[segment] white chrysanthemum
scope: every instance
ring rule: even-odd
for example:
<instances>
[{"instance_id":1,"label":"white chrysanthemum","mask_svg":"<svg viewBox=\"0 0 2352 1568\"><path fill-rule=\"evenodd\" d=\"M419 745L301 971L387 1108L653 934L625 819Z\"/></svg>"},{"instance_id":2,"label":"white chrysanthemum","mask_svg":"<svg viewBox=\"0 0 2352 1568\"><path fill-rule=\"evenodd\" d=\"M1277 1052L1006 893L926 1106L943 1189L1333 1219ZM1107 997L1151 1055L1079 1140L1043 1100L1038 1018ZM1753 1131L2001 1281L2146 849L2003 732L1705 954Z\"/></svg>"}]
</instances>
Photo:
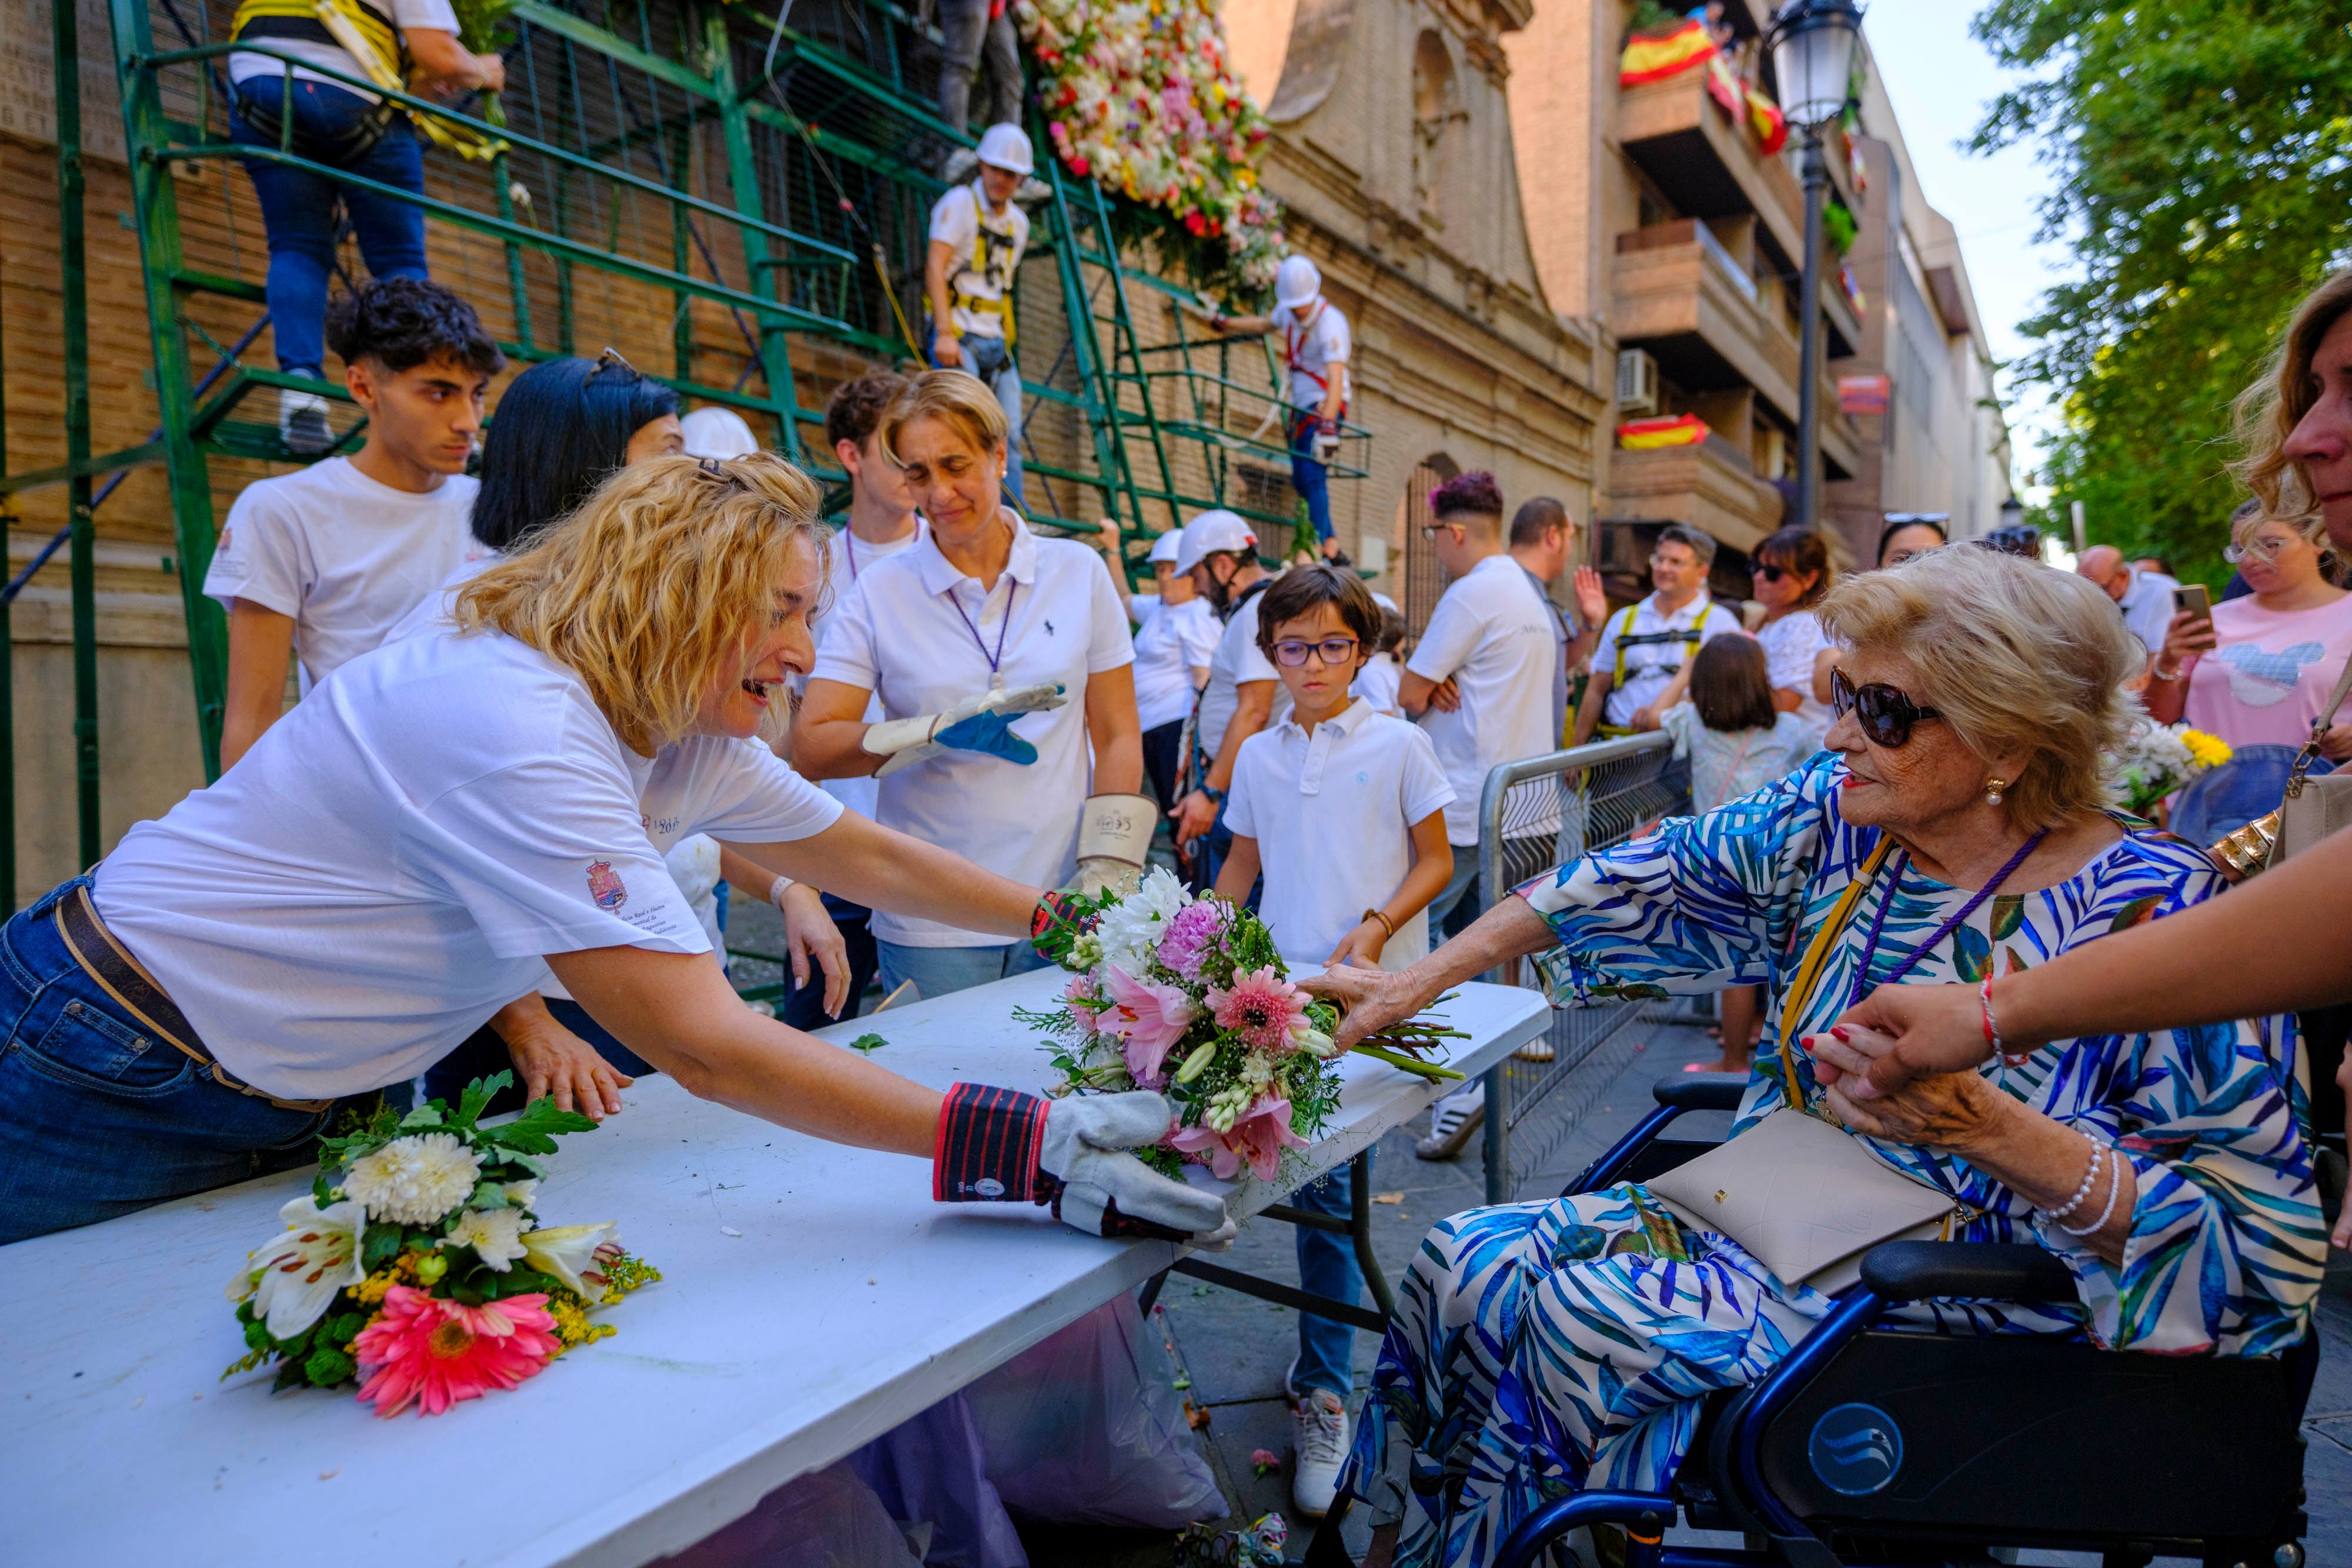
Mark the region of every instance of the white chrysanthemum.
<instances>
[{"instance_id":1,"label":"white chrysanthemum","mask_svg":"<svg viewBox=\"0 0 2352 1568\"><path fill-rule=\"evenodd\" d=\"M438 1244L444 1248L471 1248L485 1265L497 1271L505 1271L527 1251L521 1237L524 1216L520 1209L467 1210Z\"/></svg>"},{"instance_id":2,"label":"white chrysanthemum","mask_svg":"<svg viewBox=\"0 0 2352 1568\"><path fill-rule=\"evenodd\" d=\"M342 1183L346 1196L363 1204L371 1218L403 1224L428 1224L439 1219L470 1197L479 1176L480 1160L459 1138L448 1133L426 1133L396 1139L354 1163Z\"/></svg>"},{"instance_id":3,"label":"white chrysanthemum","mask_svg":"<svg viewBox=\"0 0 2352 1568\"><path fill-rule=\"evenodd\" d=\"M1137 890L1103 911L1094 935L1099 943L1102 959L1138 977L1146 976L1167 921L1193 900L1166 867L1154 867L1142 880Z\"/></svg>"}]
</instances>

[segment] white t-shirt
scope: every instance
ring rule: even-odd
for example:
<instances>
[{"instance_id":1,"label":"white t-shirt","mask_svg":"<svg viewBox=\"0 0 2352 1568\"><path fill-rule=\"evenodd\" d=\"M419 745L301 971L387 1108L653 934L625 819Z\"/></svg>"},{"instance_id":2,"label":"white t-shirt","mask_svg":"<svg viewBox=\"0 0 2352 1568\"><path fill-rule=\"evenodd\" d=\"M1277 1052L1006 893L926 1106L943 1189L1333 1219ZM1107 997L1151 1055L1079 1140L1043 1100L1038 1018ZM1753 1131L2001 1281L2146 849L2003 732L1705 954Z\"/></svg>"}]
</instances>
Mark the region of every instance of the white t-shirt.
<instances>
[{"instance_id":1,"label":"white t-shirt","mask_svg":"<svg viewBox=\"0 0 2352 1568\"><path fill-rule=\"evenodd\" d=\"M400 31L422 27L458 34L462 29L449 0L364 0L371 8L387 16ZM255 40L324 69L362 80L372 79L369 73L348 51L334 44L320 39L267 38ZM229 55L229 69L232 82L262 76L283 78L284 62L270 56L241 51ZM381 98L298 65L292 71L297 80L319 81L376 103Z\"/></svg>"},{"instance_id":2,"label":"white t-shirt","mask_svg":"<svg viewBox=\"0 0 2352 1568\"><path fill-rule=\"evenodd\" d=\"M1419 721L1433 744L1454 796L1446 811L1449 842L1461 847L1478 843L1478 805L1487 773L1502 763L1544 755L1559 748L1551 728L1557 619L1516 560L1504 553L1485 559L1445 590L1406 668L1433 683L1454 678L1461 696L1458 711L1447 713L1432 705ZM1557 807L1521 826L1525 835L1550 833L1558 828Z\"/></svg>"},{"instance_id":3,"label":"white t-shirt","mask_svg":"<svg viewBox=\"0 0 2352 1568\"><path fill-rule=\"evenodd\" d=\"M900 539L877 544L855 538L845 525L828 533L827 603L811 618L813 635L821 649L829 616L824 614L850 591L864 570L910 549L927 533L927 525L918 517L914 532ZM848 808L872 820L878 812L878 781L868 776L825 780L819 787ZM863 719L870 725L886 717L879 697L871 697Z\"/></svg>"},{"instance_id":4,"label":"white t-shirt","mask_svg":"<svg viewBox=\"0 0 2352 1568\"><path fill-rule=\"evenodd\" d=\"M1184 719L1192 710L1195 696L1192 671L1211 665L1223 631L1204 600L1192 599L1171 608L1162 608L1156 599L1134 639L1135 659L1134 677L1141 727L1147 731Z\"/></svg>"},{"instance_id":5,"label":"white t-shirt","mask_svg":"<svg viewBox=\"0 0 2352 1568\"><path fill-rule=\"evenodd\" d=\"M693 737L646 758L625 747L574 673L504 633L437 632L400 640L354 662L279 722L214 787L191 793L162 818L135 824L97 870L95 899L101 916L153 975L230 1072L272 1095L308 1099L360 1092L415 1076L549 973L541 955L621 945L695 955L711 945L662 858L679 839L698 831L751 843L800 840L829 828L842 810L755 741Z\"/></svg>"},{"instance_id":6,"label":"white t-shirt","mask_svg":"<svg viewBox=\"0 0 2352 1568\"><path fill-rule=\"evenodd\" d=\"M968 308L961 300L1003 301L1008 298L1028 240L1030 220L1017 204L1008 202L1003 214L990 212L979 178L944 192L931 210L929 239L950 246L950 282L953 327L959 334L1003 338L1006 318L1000 312Z\"/></svg>"},{"instance_id":7,"label":"white t-shirt","mask_svg":"<svg viewBox=\"0 0 2352 1568\"><path fill-rule=\"evenodd\" d=\"M1293 719L1284 719L1242 743L1226 808L1231 831L1258 842L1265 885L1259 910L1280 951L1294 968L1323 965L1340 938L1362 921L1364 909L1381 906L1395 894L1414 861L1411 828L1456 798L1426 734L1404 720L1380 714L1360 698L1309 734ZM1398 970L1428 953L1426 912L1407 919L1382 948L1381 968Z\"/></svg>"},{"instance_id":8,"label":"white t-shirt","mask_svg":"<svg viewBox=\"0 0 2352 1568\"><path fill-rule=\"evenodd\" d=\"M2129 630L2140 641L2151 657L2162 650L2176 607L2172 596L2179 583L2170 577L2126 567L2131 577L2124 597L2116 602Z\"/></svg>"},{"instance_id":9,"label":"white t-shirt","mask_svg":"<svg viewBox=\"0 0 2352 1568\"><path fill-rule=\"evenodd\" d=\"M306 695L343 663L377 647L404 618L448 578L472 543L467 522L478 482L464 476L448 476L436 490L419 495L392 488L362 474L347 458L337 457L246 486L231 509L204 584L204 592L227 609L240 598L294 619L293 648L300 666L299 690Z\"/></svg>"},{"instance_id":10,"label":"white t-shirt","mask_svg":"<svg viewBox=\"0 0 2352 1568\"><path fill-rule=\"evenodd\" d=\"M1753 634L1764 648L1767 658L1769 685L1777 689L1793 690L1801 695L1801 706L1793 711L1801 733L1811 737L1817 748L1833 719L1828 706L1813 695L1813 671L1817 654L1832 645L1813 612L1799 609L1762 626Z\"/></svg>"},{"instance_id":11,"label":"white t-shirt","mask_svg":"<svg viewBox=\"0 0 2352 1568\"><path fill-rule=\"evenodd\" d=\"M1291 405L1302 409L1318 409L1328 393L1333 365L1344 366L1351 355L1351 332L1346 318L1337 307L1319 298L1307 307L1303 319L1287 308L1276 307L1269 318L1281 334L1286 365L1288 371Z\"/></svg>"},{"instance_id":12,"label":"white t-shirt","mask_svg":"<svg viewBox=\"0 0 2352 1568\"><path fill-rule=\"evenodd\" d=\"M1593 673L1610 673L1613 683L1604 705L1603 717L1612 727L1630 727L1633 714L1663 693L1691 650L1691 643L1679 634L1668 641L1638 643L1626 647L1624 679L1617 681L1615 667L1619 637L1696 632L1699 644L1723 634L1745 632L1738 614L1713 601L1704 590L1670 616L1659 613L1655 593L1641 600L1628 611L1613 612L1604 622L1591 662Z\"/></svg>"},{"instance_id":13,"label":"white t-shirt","mask_svg":"<svg viewBox=\"0 0 2352 1568\"><path fill-rule=\"evenodd\" d=\"M1267 722L1268 726L1286 716L1291 705L1288 692L1280 683L1278 672L1257 644L1260 609L1265 590L1261 588L1221 626L1216 648L1209 663L1210 677L1200 696L1195 735L1203 758L1213 763L1221 749L1225 733L1239 707L1238 685L1259 681L1273 683L1273 701Z\"/></svg>"},{"instance_id":14,"label":"white t-shirt","mask_svg":"<svg viewBox=\"0 0 2352 1568\"><path fill-rule=\"evenodd\" d=\"M1403 717L1401 698L1402 668L1393 653L1378 653L1370 656L1350 687L1350 694L1370 703L1376 711L1391 716Z\"/></svg>"},{"instance_id":15,"label":"white t-shirt","mask_svg":"<svg viewBox=\"0 0 2352 1568\"><path fill-rule=\"evenodd\" d=\"M1100 555L1074 541L1039 538L1017 517L1008 567L991 591L949 562L928 535L912 549L862 570L828 619L813 676L874 691L890 718L936 712L992 685L992 657L1006 688L1060 681L1068 697L1061 707L1018 716L1013 729L1036 747L1037 759L1028 766L975 752L951 750L880 779L877 821L1032 886L1057 887L1075 871L1077 827L1092 776L1083 707L1087 677L1133 662L1129 625ZM871 925L877 939L919 948L1003 946L1003 937L877 911Z\"/></svg>"}]
</instances>

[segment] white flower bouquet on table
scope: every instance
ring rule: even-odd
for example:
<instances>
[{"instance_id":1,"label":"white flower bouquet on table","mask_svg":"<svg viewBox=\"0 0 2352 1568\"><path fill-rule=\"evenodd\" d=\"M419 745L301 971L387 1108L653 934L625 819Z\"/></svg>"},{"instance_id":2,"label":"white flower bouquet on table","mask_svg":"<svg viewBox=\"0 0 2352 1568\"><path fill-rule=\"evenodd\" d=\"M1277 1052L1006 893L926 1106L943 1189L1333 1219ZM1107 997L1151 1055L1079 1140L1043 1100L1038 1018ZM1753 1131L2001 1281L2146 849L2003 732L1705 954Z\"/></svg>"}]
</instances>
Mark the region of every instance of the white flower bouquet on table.
<instances>
[{"instance_id":1,"label":"white flower bouquet on table","mask_svg":"<svg viewBox=\"0 0 2352 1568\"><path fill-rule=\"evenodd\" d=\"M2158 803L2211 768L2229 762L2232 748L2216 737L2181 724L2163 725L2144 717L2137 719L2122 745L2103 754L2103 775L2127 811L2146 818Z\"/></svg>"},{"instance_id":2,"label":"white flower bouquet on table","mask_svg":"<svg viewBox=\"0 0 2352 1568\"><path fill-rule=\"evenodd\" d=\"M594 1122L541 1097L505 1125L481 1127L478 1115L511 1074L469 1082L455 1112L438 1099L400 1116L389 1108L321 1144L320 1170L310 1193L287 1202L280 1213L289 1228L251 1253L228 1287L249 1350L223 1377L277 1361L276 1389L360 1383L358 1397L388 1417L415 1404L430 1415L497 1388L514 1388L567 1350L615 1333L586 1314L662 1276L622 1249L614 1223L541 1228L533 1212L544 1156L555 1152L555 1135L594 1128Z\"/></svg>"},{"instance_id":3,"label":"white flower bouquet on table","mask_svg":"<svg viewBox=\"0 0 2352 1568\"><path fill-rule=\"evenodd\" d=\"M1284 1151L1310 1145L1339 1104L1339 1077L1333 1064L1338 1011L1292 984L1268 929L1255 914L1213 896L1193 899L1164 868L1154 868L1133 894L1065 899L1051 924L1034 936L1038 948L1073 974L1059 1005L1049 1010L1015 1015L1055 1039L1053 1064L1061 1076L1048 1094L1109 1093L1141 1088L1165 1094L1176 1110L1176 1121L1157 1148L1137 1152L1163 1174L1177 1175L1185 1162L1207 1165L1222 1179L1247 1166L1263 1180L1276 1176ZM1445 1039L1467 1037L1436 1023L1415 1019L1383 1031L1354 1050L1426 1078L1460 1079L1462 1074L1423 1059Z\"/></svg>"}]
</instances>

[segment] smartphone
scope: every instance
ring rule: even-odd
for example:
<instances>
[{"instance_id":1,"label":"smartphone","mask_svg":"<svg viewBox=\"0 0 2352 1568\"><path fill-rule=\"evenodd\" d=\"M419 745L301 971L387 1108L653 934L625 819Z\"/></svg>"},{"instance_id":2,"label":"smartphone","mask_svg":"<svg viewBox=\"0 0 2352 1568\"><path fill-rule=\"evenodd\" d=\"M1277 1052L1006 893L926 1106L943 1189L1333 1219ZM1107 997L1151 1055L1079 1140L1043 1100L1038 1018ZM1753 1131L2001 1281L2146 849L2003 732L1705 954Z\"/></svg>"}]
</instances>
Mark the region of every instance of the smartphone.
<instances>
[{"instance_id":1,"label":"smartphone","mask_svg":"<svg viewBox=\"0 0 2352 1568\"><path fill-rule=\"evenodd\" d=\"M2200 583L2177 586L2173 595L2177 612L2187 612L2198 620L2210 622L2211 616L2210 590L2205 585Z\"/></svg>"}]
</instances>

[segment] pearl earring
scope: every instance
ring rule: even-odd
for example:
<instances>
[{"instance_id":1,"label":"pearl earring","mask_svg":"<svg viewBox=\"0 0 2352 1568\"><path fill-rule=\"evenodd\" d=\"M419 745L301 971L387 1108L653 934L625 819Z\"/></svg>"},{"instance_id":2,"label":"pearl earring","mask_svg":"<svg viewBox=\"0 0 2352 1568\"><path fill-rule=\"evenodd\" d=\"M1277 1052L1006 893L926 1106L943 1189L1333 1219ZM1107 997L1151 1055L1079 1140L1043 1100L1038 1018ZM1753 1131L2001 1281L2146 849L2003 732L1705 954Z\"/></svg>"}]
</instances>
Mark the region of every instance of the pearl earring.
<instances>
[{"instance_id":1,"label":"pearl earring","mask_svg":"<svg viewBox=\"0 0 2352 1568\"><path fill-rule=\"evenodd\" d=\"M2006 787L2007 781L1997 778L1989 778L1987 781L1986 803L1997 807L2002 803L2003 796L2002 792Z\"/></svg>"}]
</instances>

